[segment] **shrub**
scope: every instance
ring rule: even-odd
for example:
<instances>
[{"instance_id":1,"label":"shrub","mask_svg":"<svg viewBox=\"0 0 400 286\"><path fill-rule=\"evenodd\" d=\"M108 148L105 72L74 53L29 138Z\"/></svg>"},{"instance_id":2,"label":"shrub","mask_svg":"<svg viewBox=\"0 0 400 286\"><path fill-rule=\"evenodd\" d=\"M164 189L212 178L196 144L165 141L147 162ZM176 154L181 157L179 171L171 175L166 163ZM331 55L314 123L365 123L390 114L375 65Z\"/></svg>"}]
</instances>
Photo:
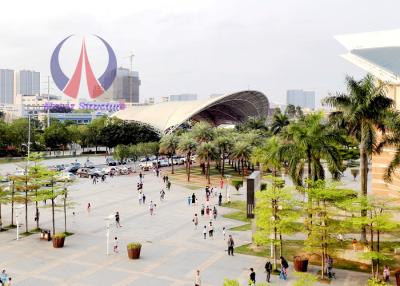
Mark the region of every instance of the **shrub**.
<instances>
[{"instance_id":1,"label":"shrub","mask_svg":"<svg viewBox=\"0 0 400 286\"><path fill-rule=\"evenodd\" d=\"M64 233L57 233L53 235L53 238L65 238L66 236L66 234Z\"/></svg>"},{"instance_id":2,"label":"shrub","mask_svg":"<svg viewBox=\"0 0 400 286\"><path fill-rule=\"evenodd\" d=\"M239 282L235 279L229 279L225 278L224 281L224 282L223 286L240 286Z\"/></svg>"},{"instance_id":3,"label":"shrub","mask_svg":"<svg viewBox=\"0 0 400 286\"><path fill-rule=\"evenodd\" d=\"M231 184L237 191L241 188L240 187L244 186L243 185L243 181L241 180L233 180L232 179Z\"/></svg>"},{"instance_id":4,"label":"shrub","mask_svg":"<svg viewBox=\"0 0 400 286\"><path fill-rule=\"evenodd\" d=\"M142 244L141 246L141 243L135 242L131 242L133 243L129 243L127 246L128 249L136 249L141 248Z\"/></svg>"}]
</instances>

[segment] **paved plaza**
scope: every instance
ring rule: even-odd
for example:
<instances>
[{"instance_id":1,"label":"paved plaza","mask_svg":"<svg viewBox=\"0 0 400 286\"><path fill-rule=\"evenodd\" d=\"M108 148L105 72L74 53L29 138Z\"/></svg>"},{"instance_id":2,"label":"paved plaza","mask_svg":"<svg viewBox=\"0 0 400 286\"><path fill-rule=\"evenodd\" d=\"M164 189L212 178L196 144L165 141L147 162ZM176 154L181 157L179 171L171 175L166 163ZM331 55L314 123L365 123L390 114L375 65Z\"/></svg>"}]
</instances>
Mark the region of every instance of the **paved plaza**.
<instances>
[{"instance_id":1,"label":"paved plaza","mask_svg":"<svg viewBox=\"0 0 400 286\"><path fill-rule=\"evenodd\" d=\"M240 279L242 285L246 285L250 267L255 267L258 281L266 281L263 269L265 262L262 258L243 255L228 256L222 234L222 226L228 228L242 224L240 222L223 218L221 214L232 211L225 208L220 208L217 220L213 222L215 226L215 238L203 240L201 227L209 223L209 219L200 218L200 228L195 230L192 221L193 213L200 213L200 205L204 200L204 190L190 190L173 184L171 191L166 191L166 201L159 202L159 193L163 185L161 177L157 178L152 172L147 172L144 179L144 190L147 204L152 200L157 204L155 215L150 217L148 206L139 205L136 184L139 179L137 174L126 176L118 176L96 185L89 179L79 179L70 188L70 197L75 203L74 209L68 209L68 231L76 233L66 239L65 248L54 249L51 243L39 239L39 233L16 241L16 230L11 230L0 233L0 267L5 268L14 279L14 285L136 285L140 286L165 285L194 285L195 270L201 269L203 285L221 286L224 277ZM120 252L115 255L112 250L112 242L110 242L110 255L106 257L106 226L105 217L120 212L122 228L117 228L112 223L111 238L117 236L119 240ZM337 280L332 281L331 285L364 285L368 275L354 272L336 270ZM142 243L142 251L140 260L128 260L125 244L136 241ZM234 237L236 245L247 243L252 239L249 232L227 232ZM41 228L51 228L50 208L41 209ZM272 280L273 285L291 285L294 281L292 265L289 269L289 280L283 283L275 275ZM188 206L186 197L194 192L198 195L200 203L196 206ZM63 231L63 213L61 209L56 214L56 231ZM2 209L5 225L9 224L10 207L6 206ZM3 174L16 168L11 164L0 165L0 169ZM30 228L34 228L34 207L30 206ZM85 209L88 202L93 206L90 212ZM98 162L103 162L103 158L97 158Z\"/></svg>"}]
</instances>

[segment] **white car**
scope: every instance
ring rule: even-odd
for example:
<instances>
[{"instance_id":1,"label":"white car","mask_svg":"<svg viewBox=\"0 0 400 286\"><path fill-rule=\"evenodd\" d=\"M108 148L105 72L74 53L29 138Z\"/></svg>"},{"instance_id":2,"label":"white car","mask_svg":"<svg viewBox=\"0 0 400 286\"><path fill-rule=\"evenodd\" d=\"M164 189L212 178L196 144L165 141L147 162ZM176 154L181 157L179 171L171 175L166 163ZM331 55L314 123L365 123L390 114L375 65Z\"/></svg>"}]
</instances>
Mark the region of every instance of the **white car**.
<instances>
[{"instance_id":1,"label":"white car","mask_svg":"<svg viewBox=\"0 0 400 286\"><path fill-rule=\"evenodd\" d=\"M68 172L64 172L62 173L58 176L57 177L57 181L72 181L76 180L77 176L72 173Z\"/></svg>"},{"instance_id":2,"label":"white car","mask_svg":"<svg viewBox=\"0 0 400 286\"><path fill-rule=\"evenodd\" d=\"M109 175L111 171L114 171L114 174L117 170L117 167L113 166L111 166L109 167L103 168L102 170L104 173Z\"/></svg>"}]
</instances>

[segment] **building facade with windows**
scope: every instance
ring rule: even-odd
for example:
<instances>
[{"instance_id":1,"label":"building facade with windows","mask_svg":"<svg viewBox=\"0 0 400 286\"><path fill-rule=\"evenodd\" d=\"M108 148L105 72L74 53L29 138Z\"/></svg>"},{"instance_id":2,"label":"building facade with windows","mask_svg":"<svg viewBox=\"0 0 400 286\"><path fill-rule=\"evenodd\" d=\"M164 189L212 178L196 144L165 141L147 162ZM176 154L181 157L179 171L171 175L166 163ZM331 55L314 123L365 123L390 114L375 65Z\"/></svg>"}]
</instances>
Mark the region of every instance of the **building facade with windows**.
<instances>
[{"instance_id":1,"label":"building facade with windows","mask_svg":"<svg viewBox=\"0 0 400 286\"><path fill-rule=\"evenodd\" d=\"M14 100L15 91L14 74L14 70L6 69L0 69L0 104L13 104Z\"/></svg>"}]
</instances>

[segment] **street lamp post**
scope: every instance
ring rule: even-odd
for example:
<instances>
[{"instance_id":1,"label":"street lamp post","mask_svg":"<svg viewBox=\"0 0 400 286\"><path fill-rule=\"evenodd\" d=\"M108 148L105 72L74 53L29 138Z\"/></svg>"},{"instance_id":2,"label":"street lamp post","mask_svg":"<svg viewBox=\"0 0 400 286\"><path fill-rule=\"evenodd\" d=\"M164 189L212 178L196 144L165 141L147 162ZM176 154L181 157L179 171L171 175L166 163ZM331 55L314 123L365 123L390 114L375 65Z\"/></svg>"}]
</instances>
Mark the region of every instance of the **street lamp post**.
<instances>
[{"instance_id":1,"label":"street lamp post","mask_svg":"<svg viewBox=\"0 0 400 286\"><path fill-rule=\"evenodd\" d=\"M108 257L109 253L109 244L110 228L110 221L113 217L112 213L110 216L109 214L109 216L105 218L106 222L106 239L107 243L106 248L106 254Z\"/></svg>"}]
</instances>

